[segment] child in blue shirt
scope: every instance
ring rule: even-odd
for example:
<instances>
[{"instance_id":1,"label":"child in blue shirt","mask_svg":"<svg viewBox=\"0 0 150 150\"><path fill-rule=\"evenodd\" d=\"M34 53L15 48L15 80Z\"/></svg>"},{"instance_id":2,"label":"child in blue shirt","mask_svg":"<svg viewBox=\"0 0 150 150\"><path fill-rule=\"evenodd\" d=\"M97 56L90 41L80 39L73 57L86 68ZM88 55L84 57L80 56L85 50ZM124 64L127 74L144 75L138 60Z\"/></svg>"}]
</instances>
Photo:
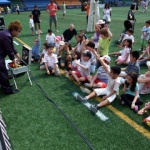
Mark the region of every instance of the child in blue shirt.
<instances>
[{"instance_id":1,"label":"child in blue shirt","mask_svg":"<svg viewBox=\"0 0 150 150\"><path fill-rule=\"evenodd\" d=\"M40 48L41 44L40 37L40 30L38 30L38 37L34 39L34 44L32 48L32 61L38 61L40 58Z\"/></svg>"}]
</instances>

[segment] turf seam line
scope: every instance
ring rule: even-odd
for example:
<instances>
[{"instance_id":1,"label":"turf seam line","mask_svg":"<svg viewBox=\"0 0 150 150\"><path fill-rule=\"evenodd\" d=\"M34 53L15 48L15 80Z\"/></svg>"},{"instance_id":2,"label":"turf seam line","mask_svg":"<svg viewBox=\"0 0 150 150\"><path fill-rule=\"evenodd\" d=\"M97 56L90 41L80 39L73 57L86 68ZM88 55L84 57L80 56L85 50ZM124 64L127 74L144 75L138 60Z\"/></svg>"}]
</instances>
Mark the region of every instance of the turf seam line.
<instances>
[{"instance_id":1,"label":"turf seam line","mask_svg":"<svg viewBox=\"0 0 150 150\"><path fill-rule=\"evenodd\" d=\"M82 133L78 128L68 116L59 106L56 102L49 98L49 97L44 90L38 83L34 76L33 76L31 72L30 73L30 74L34 80L36 84L40 89L46 98L59 110L68 121L75 130L80 136L89 147L91 150L95 150L94 149L92 145Z\"/></svg>"}]
</instances>

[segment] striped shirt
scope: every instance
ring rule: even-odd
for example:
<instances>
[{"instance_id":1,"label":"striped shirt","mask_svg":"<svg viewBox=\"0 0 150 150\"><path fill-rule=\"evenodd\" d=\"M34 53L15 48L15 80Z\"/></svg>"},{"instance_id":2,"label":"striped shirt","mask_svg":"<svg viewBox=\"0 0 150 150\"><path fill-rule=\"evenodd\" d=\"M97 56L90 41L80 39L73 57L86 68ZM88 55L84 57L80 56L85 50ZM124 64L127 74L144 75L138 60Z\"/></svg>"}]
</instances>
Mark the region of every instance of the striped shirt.
<instances>
[{"instance_id":1,"label":"striped shirt","mask_svg":"<svg viewBox=\"0 0 150 150\"><path fill-rule=\"evenodd\" d=\"M97 78L101 80L101 81L106 83L107 85L109 77L108 71L107 73L103 66L101 66L99 67L97 72L98 76ZM108 64L108 69L110 72L110 67Z\"/></svg>"},{"instance_id":2,"label":"striped shirt","mask_svg":"<svg viewBox=\"0 0 150 150\"><path fill-rule=\"evenodd\" d=\"M133 72L137 73L138 77L140 74L140 67L138 62L132 63L130 61L125 71L126 73L127 74Z\"/></svg>"},{"instance_id":3,"label":"striped shirt","mask_svg":"<svg viewBox=\"0 0 150 150\"><path fill-rule=\"evenodd\" d=\"M44 55L44 59L43 62L47 63L48 66L53 68L54 66L54 64L58 63L57 55L53 53L52 54L51 56L47 54Z\"/></svg>"}]
</instances>

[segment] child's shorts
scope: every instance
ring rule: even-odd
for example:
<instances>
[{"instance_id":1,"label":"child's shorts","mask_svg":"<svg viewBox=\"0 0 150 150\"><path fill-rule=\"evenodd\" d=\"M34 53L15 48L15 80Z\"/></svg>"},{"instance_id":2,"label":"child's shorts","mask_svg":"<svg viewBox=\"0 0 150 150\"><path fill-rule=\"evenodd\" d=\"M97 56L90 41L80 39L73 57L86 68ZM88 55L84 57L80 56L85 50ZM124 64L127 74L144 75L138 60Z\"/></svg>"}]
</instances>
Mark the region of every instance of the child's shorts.
<instances>
[{"instance_id":1,"label":"child's shorts","mask_svg":"<svg viewBox=\"0 0 150 150\"><path fill-rule=\"evenodd\" d=\"M97 79L93 82L96 84L101 83L101 88L106 88L107 86L108 85L104 82L102 82L99 78L95 78ZM93 75L92 80L94 77Z\"/></svg>"},{"instance_id":2,"label":"child's shorts","mask_svg":"<svg viewBox=\"0 0 150 150\"><path fill-rule=\"evenodd\" d=\"M76 71L75 73L79 79L80 78L83 77L83 75L82 77L79 71ZM84 77L84 81L87 81L87 77L85 75Z\"/></svg>"},{"instance_id":3,"label":"child's shorts","mask_svg":"<svg viewBox=\"0 0 150 150\"><path fill-rule=\"evenodd\" d=\"M143 39L141 39L141 47L146 48L147 46L147 40Z\"/></svg>"},{"instance_id":4,"label":"child's shorts","mask_svg":"<svg viewBox=\"0 0 150 150\"><path fill-rule=\"evenodd\" d=\"M119 61L123 63L126 63L124 58L121 57L123 56L120 56L116 59Z\"/></svg>"},{"instance_id":5,"label":"child's shorts","mask_svg":"<svg viewBox=\"0 0 150 150\"><path fill-rule=\"evenodd\" d=\"M93 90L95 91L97 96L104 95L109 95L110 93L110 91L106 88L98 88ZM117 96L117 95L115 92L114 94L107 98L107 99L109 102L110 103L114 101L114 100Z\"/></svg>"}]
</instances>

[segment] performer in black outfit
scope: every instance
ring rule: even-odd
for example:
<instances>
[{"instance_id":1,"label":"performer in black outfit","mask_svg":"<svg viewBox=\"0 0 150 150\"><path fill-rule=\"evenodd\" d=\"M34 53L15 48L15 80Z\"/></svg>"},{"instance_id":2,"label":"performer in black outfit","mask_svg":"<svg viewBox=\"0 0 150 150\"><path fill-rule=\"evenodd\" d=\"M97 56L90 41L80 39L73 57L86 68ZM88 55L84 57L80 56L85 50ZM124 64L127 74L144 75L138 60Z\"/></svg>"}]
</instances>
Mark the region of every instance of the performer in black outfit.
<instances>
[{"instance_id":1,"label":"performer in black outfit","mask_svg":"<svg viewBox=\"0 0 150 150\"><path fill-rule=\"evenodd\" d=\"M13 89L9 82L7 68L6 70L5 58L8 54L8 56L12 61L14 65L14 67L18 67L17 66L15 58L15 54L19 59L20 57L20 56L14 47L13 42L13 37L17 37L21 31L22 30L22 26L20 22L18 21L14 21L9 24L8 29L1 31L0 32L0 82L1 88L4 92L6 94L13 94L19 91L17 90L13 90Z\"/></svg>"}]
</instances>

